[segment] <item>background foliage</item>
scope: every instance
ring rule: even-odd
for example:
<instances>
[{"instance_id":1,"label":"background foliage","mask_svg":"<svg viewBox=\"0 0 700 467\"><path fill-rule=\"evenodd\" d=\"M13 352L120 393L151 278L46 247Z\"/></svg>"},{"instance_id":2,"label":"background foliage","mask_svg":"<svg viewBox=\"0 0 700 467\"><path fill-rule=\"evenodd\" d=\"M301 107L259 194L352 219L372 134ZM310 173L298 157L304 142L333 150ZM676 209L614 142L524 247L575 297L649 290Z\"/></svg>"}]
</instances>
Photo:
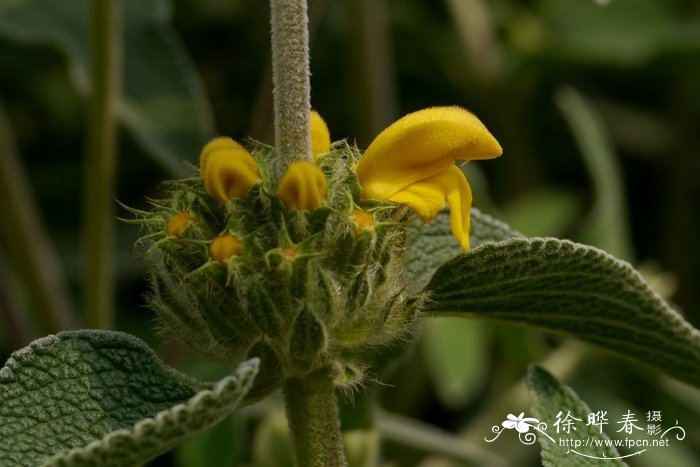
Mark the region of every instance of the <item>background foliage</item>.
<instances>
[{"instance_id":1,"label":"background foliage","mask_svg":"<svg viewBox=\"0 0 700 467\"><path fill-rule=\"evenodd\" d=\"M700 9L695 1L613 0L604 8L589 0L420 1L317 0L310 2L312 25L312 103L328 122L333 139L350 138L364 148L383 127L406 112L433 105L462 105L478 114L506 150L503 157L487 164L467 166L477 205L526 235L558 236L595 245L632 262L696 327L700 325L700 297L696 285L700 272L700 218L696 212L700 197ZM685 441L663 451L663 465L700 466L699 393L629 362L568 341L502 325L440 318L428 321L422 342L381 377L388 384L375 395L387 412L379 425L385 434L384 454L397 465L445 465L446 459L392 441L392 416L405 416L442 428L484 447L483 437L511 411L517 414L529 406L518 385L530 362L540 362L573 388L589 405L620 414L628 410L663 410L667 420L678 419L690 435ZM272 141L267 3L254 0L173 1L171 20L164 1L142 2L153 8L133 9L134 2L126 0L126 92L131 104L168 129L173 115L192 119L193 134L154 132L159 137L148 141L148 126L127 112L121 129L117 200L142 208L146 196L158 197L158 182L170 177L183 157L196 161L197 153L180 154L182 146L196 147L210 135L209 122L215 122L216 133ZM40 40L17 31L21 18L4 16L18 5L47 18L44 1L0 2L0 98L42 219L58 255L72 303L79 303L81 177L85 118L84 80L81 85L80 48L61 52L53 36ZM246 409L157 461L154 465L282 465L268 453L285 451L277 399ZM129 248L139 232L117 223L117 328L145 339L169 362L191 375L211 380L230 373L229 369L202 363L172 342L162 341L154 330L153 315L142 306L145 287L143 266ZM19 318L19 334L5 321L0 328L0 353L4 356L39 335L30 319L35 297L19 270L9 232L15 227L3 220L0 241L0 305L3 316ZM539 464L539 451L510 440L487 446L518 465ZM164 89L179 97L192 91L192 110L167 111L148 100ZM174 53L177 71L153 61L144 37ZM661 465L651 453L634 460L630 465ZM198 82L172 86L178 72ZM72 34L84 34L86 29L68 28ZM362 427L362 421L350 420L346 425ZM197 100L201 91L208 103Z\"/></svg>"}]
</instances>

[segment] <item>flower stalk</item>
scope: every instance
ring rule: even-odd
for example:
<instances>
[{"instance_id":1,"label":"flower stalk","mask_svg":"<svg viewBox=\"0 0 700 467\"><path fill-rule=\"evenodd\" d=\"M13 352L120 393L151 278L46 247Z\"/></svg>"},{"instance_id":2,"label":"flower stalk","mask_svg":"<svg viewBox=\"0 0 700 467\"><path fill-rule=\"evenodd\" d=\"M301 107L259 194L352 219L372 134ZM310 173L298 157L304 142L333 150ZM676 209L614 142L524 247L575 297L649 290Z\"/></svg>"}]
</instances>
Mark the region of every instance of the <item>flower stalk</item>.
<instances>
[{"instance_id":1,"label":"flower stalk","mask_svg":"<svg viewBox=\"0 0 700 467\"><path fill-rule=\"evenodd\" d=\"M272 69L274 101L275 145L282 164L286 166L295 160L311 160L310 112L310 89L308 17L306 0L271 0L271 25Z\"/></svg>"},{"instance_id":2,"label":"flower stalk","mask_svg":"<svg viewBox=\"0 0 700 467\"><path fill-rule=\"evenodd\" d=\"M91 93L84 178L83 234L84 238L84 298L83 302L86 325L91 328L110 329L113 321L113 236L113 216L112 211L116 158L116 125L115 118L121 82L120 2L116 0L92 0L90 4L91 72Z\"/></svg>"},{"instance_id":3,"label":"flower stalk","mask_svg":"<svg viewBox=\"0 0 700 467\"><path fill-rule=\"evenodd\" d=\"M324 467L341 467L347 465L344 453L340 431L339 414L333 383L326 371L320 371L302 378L288 379L284 387L284 392L288 422L297 466Z\"/></svg>"},{"instance_id":4,"label":"flower stalk","mask_svg":"<svg viewBox=\"0 0 700 467\"><path fill-rule=\"evenodd\" d=\"M312 161L308 13L307 0L271 0L271 35L274 106L275 146L284 174L288 165L298 161ZM341 436L338 408L332 381L326 372L316 372L302 378L288 379L284 386L284 391L291 438L295 453L296 465L303 466L333 467L346 465Z\"/></svg>"}]
</instances>

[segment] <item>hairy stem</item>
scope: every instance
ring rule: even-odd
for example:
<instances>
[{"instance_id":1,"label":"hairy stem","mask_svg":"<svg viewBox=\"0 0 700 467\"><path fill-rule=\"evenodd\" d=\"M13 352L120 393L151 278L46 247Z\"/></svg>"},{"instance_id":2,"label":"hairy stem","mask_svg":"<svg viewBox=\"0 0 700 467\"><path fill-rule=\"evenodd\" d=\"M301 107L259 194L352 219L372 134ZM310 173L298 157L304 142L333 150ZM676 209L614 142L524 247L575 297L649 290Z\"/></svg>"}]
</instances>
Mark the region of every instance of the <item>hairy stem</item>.
<instances>
[{"instance_id":1,"label":"hairy stem","mask_svg":"<svg viewBox=\"0 0 700 467\"><path fill-rule=\"evenodd\" d=\"M292 443L297 467L339 467L347 465L344 454L340 429L339 414L334 388L329 375L325 372L317 372L302 379L290 379L285 383L284 390L286 409Z\"/></svg>"},{"instance_id":2,"label":"hairy stem","mask_svg":"<svg viewBox=\"0 0 700 467\"><path fill-rule=\"evenodd\" d=\"M0 224L0 238L6 247L6 254L14 272L21 278L26 287L26 293L32 303L30 309L33 313L32 321L37 332L44 335L75 327L73 311L64 274L57 254L44 227L24 169L14 144L10 127L0 105L0 210L2 217ZM4 317L20 323L22 317ZM7 313L11 313L11 308L0 307Z\"/></svg>"},{"instance_id":3,"label":"hairy stem","mask_svg":"<svg viewBox=\"0 0 700 467\"><path fill-rule=\"evenodd\" d=\"M275 145L281 161L284 166L296 160L311 159L310 144L310 85L308 17L306 0L270 0L271 11L272 71L274 102Z\"/></svg>"},{"instance_id":4,"label":"hairy stem","mask_svg":"<svg viewBox=\"0 0 700 467\"><path fill-rule=\"evenodd\" d=\"M84 182L83 230L84 240L84 313L87 327L107 329L112 327L113 315L113 279L114 221L112 211L116 158L116 129L115 116L121 84L121 44L120 35L121 3L117 0L91 0L90 7L91 81L92 85L90 102Z\"/></svg>"}]
</instances>

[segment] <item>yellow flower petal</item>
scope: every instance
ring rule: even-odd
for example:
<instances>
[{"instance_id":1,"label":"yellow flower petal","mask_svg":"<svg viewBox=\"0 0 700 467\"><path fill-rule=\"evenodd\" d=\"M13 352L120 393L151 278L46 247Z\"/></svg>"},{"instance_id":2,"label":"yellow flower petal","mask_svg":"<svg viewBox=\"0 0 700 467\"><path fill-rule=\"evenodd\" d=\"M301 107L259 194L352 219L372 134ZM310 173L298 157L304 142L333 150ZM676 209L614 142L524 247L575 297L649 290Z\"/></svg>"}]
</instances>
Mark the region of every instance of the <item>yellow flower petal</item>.
<instances>
[{"instance_id":1,"label":"yellow flower petal","mask_svg":"<svg viewBox=\"0 0 700 467\"><path fill-rule=\"evenodd\" d=\"M244 198L260 178L260 173L257 164L248 151L233 140L219 141L224 138L218 138L206 146L200 157L200 164L206 190L217 202L224 203L232 198ZM206 150L209 145L213 146Z\"/></svg>"},{"instance_id":2,"label":"yellow flower petal","mask_svg":"<svg viewBox=\"0 0 700 467\"><path fill-rule=\"evenodd\" d=\"M355 169L362 187L364 199L387 199L409 185L432 176L445 170L454 164L454 160L472 160L493 158L501 155L502 149L500 145L476 116L461 107L435 107L408 114L385 129L370 145Z\"/></svg>"},{"instance_id":3,"label":"yellow flower petal","mask_svg":"<svg viewBox=\"0 0 700 467\"><path fill-rule=\"evenodd\" d=\"M450 206L451 226L452 233L459 242L464 250L468 251L470 247L470 217L472 201L472 195L470 187L466 178L460 169L456 166L452 166L447 170L453 174L452 177L456 184L446 193L447 202Z\"/></svg>"},{"instance_id":4,"label":"yellow flower petal","mask_svg":"<svg viewBox=\"0 0 700 467\"><path fill-rule=\"evenodd\" d=\"M241 239L234 235L230 234L225 234L217 237L212 240L209 247L209 256L214 260L220 262L224 262L233 256L241 255L242 249L242 243Z\"/></svg>"},{"instance_id":5,"label":"yellow flower petal","mask_svg":"<svg viewBox=\"0 0 700 467\"><path fill-rule=\"evenodd\" d=\"M325 176L319 167L308 161L298 161L289 165L278 186L278 194L283 203L288 210L296 209L300 210L313 211L324 204L327 192L327 184Z\"/></svg>"},{"instance_id":6,"label":"yellow flower petal","mask_svg":"<svg viewBox=\"0 0 700 467\"><path fill-rule=\"evenodd\" d=\"M445 209L446 200L445 196L440 187L434 186L431 181L434 176L421 182L417 182L404 188L390 197L390 201L408 205L422 219L424 223L428 223L434 219L437 213Z\"/></svg>"},{"instance_id":7,"label":"yellow flower petal","mask_svg":"<svg viewBox=\"0 0 700 467\"><path fill-rule=\"evenodd\" d=\"M311 135L312 155L314 160L321 154L330 152L331 148L331 140L328 128L322 117L315 111L311 111L310 118Z\"/></svg>"},{"instance_id":8,"label":"yellow flower petal","mask_svg":"<svg viewBox=\"0 0 700 467\"><path fill-rule=\"evenodd\" d=\"M424 222L430 222L445 206L445 200L449 204L451 217L451 231L466 252L469 248L470 210L472 202L471 191L465 176L459 168L453 165L445 170L424 180L411 184L392 196L390 200L408 205L413 210L419 215Z\"/></svg>"}]
</instances>

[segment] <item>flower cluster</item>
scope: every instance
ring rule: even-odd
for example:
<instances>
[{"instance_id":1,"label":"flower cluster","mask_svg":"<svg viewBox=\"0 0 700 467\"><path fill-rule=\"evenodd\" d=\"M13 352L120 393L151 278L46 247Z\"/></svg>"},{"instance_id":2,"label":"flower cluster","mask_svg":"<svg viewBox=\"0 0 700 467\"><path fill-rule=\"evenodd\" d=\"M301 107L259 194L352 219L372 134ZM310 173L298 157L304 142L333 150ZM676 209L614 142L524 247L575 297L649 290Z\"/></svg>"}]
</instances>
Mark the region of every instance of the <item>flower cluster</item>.
<instances>
[{"instance_id":1,"label":"flower cluster","mask_svg":"<svg viewBox=\"0 0 700 467\"><path fill-rule=\"evenodd\" d=\"M454 164L455 160L494 157L501 153L500 146L475 116L459 107L425 109L406 116L383 131L363 154L343 141L333 146L324 120L314 112L311 117L312 159L294 162L281 170L272 148L253 143L251 152L227 136L213 139L201 151L199 171L193 178L168 183L170 198L157 202L152 212L136 211L151 232L143 238L152 271L152 293L148 301L172 333L194 350L232 364L254 355L262 359L262 369L250 398L263 397L288 378L302 376L323 366L333 373L339 387L360 383L376 348L396 341L412 331L412 324L424 297L407 295L403 269L406 234L412 211L427 223L448 203L451 209L452 231L464 249L468 249L470 193L465 176Z\"/></svg>"}]
</instances>

